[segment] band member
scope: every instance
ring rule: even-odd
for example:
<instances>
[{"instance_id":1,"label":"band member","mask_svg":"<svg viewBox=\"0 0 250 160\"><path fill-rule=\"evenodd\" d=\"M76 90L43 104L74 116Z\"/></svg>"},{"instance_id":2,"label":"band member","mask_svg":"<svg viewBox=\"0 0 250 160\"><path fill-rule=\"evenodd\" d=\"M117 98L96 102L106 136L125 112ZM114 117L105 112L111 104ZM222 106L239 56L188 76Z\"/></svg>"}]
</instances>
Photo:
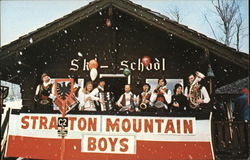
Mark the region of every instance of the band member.
<instances>
[{"instance_id":1,"label":"band member","mask_svg":"<svg viewBox=\"0 0 250 160\"><path fill-rule=\"evenodd\" d=\"M138 104L140 110L147 110L150 104L148 103L150 103L150 99L151 95L150 88L151 88L149 84L148 83L144 83L146 84L143 84L142 89L143 90L142 93L137 96Z\"/></svg>"},{"instance_id":2,"label":"band member","mask_svg":"<svg viewBox=\"0 0 250 160\"><path fill-rule=\"evenodd\" d=\"M184 94L188 99L189 97L189 95L190 87L193 82L195 78L196 77L192 74L191 73L188 77L188 85L185 87Z\"/></svg>"},{"instance_id":3,"label":"band member","mask_svg":"<svg viewBox=\"0 0 250 160\"><path fill-rule=\"evenodd\" d=\"M43 73L41 77L42 83L37 86L35 95L34 99L37 103L37 110L41 111L52 110L52 98L51 100L50 96L52 92L52 84L48 75L49 74Z\"/></svg>"},{"instance_id":4,"label":"band member","mask_svg":"<svg viewBox=\"0 0 250 160\"><path fill-rule=\"evenodd\" d=\"M156 107L157 108L163 108L168 109L167 105L170 103L171 103L171 91L168 89L167 89L166 85L167 83L165 79L163 78L159 79L158 80L158 85L154 90L151 95L150 100L152 104L151 105ZM158 105L159 103L159 107Z\"/></svg>"},{"instance_id":5,"label":"band member","mask_svg":"<svg viewBox=\"0 0 250 160\"><path fill-rule=\"evenodd\" d=\"M136 100L136 96L131 92L131 88L130 84L126 84L124 90L125 88L125 93L121 95L118 101L117 102L117 106L122 108L119 110L121 111L125 111L129 110L130 111L134 111L135 107Z\"/></svg>"},{"instance_id":6,"label":"band member","mask_svg":"<svg viewBox=\"0 0 250 160\"><path fill-rule=\"evenodd\" d=\"M93 83L90 81L89 81L87 82L86 83L84 88L79 90L79 92L78 99L80 103L79 106L79 110L82 111L96 111L96 107L94 103L95 99L97 101L100 99L96 97L91 93L93 89Z\"/></svg>"},{"instance_id":7,"label":"band member","mask_svg":"<svg viewBox=\"0 0 250 160\"><path fill-rule=\"evenodd\" d=\"M190 111L198 110L202 110L207 111L209 112L209 108L204 106L202 108L202 104L207 104L208 103L210 102L210 98L208 93L204 85L202 85L201 80L204 79L205 76L201 73L200 72L196 72L196 76L193 75L193 74L189 76L189 84L185 89L185 95L189 101L189 108L191 109Z\"/></svg>"},{"instance_id":8,"label":"band member","mask_svg":"<svg viewBox=\"0 0 250 160\"><path fill-rule=\"evenodd\" d=\"M182 85L178 83L177 83L174 88L174 95L172 95L172 97L171 108L173 112L181 112L185 111L188 107L188 101L186 97L186 96L183 95L182 90Z\"/></svg>"},{"instance_id":9,"label":"band member","mask_svg":"<svg viewBox=\"0 0 250 160\"><path fill-rule=\"evenodd\" d=\"M92 92L92 94L96 97L98 97L98 100L101 98L104 102L104 96L105 92L104 87L105 87L105 83L104 79L100 79L98 85ZM99 103L101 102L97 101L95 101L96 106L97 110L102 111L106 111L106 108L104 103Z\"/></svg>"}]
</instances>

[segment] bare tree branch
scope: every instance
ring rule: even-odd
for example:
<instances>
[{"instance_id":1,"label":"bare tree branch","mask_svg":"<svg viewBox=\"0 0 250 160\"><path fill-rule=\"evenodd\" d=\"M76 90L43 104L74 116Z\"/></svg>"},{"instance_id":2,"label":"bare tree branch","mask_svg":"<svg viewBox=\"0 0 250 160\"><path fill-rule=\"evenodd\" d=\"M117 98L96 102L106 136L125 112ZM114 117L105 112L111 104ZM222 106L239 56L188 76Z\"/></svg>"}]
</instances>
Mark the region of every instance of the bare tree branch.
<instances>
[{"instance_id":1,"label":"bare tree branch","mask_svg":"<svg viewBox=\"0 0 250 160\"><path fill-rule=\"evenodd\" d=\"M206 15L204 15L205 19L209 25L211 30L212 30L212 32L215 38L218 39L212 26Z\"/></svg>"},{"instance_id":2,"label":"bare tree branch","mask_svg":"<svg viewBox=\"0 0 250 160\"><path fill-rule=\"evenodd\" d=\"M242 17L240 13L239 16L236 21L236 48L238 52L240 48L240 35L241 37L240 33L241 35L242 25Z\"/></svg>"},{"instance_id":3,"label":"bare tree branch","mask_svg":"<svg viewBox=\"0 0 250 160\"><path fill-rule=\"evenodd\" d=\"M241 13L240 12L238 1L234 0L211 0L213 6L215 9L217 17L218 15L219 21L215 22L219 25L217 26L223 33L224 37L222 41L228 46L230 46L230 45L234 39L235 35L236 37L236 42L237 50L239 50L240 34L242 26L242 20L240 20L241 17L237 15ZM212 26L206 15L204 15L205 19L209 25L213 33L217 40L219 37L220 41L222 37L215 36L216 34L215 30Z\"/></svg>"},{"instance_id":4,"label":"bare tree branch","mask_svg":"<svg viewBox=\"0 0 250 160\"><path fill-rule=\"evenodd\" d=\"M182 18L180 9L176 6L172 7L174 8L169 8L169 12L167 11L166 11L171 19L177 21L179 24L182 20Z\"/></svg>"}]
</instances>

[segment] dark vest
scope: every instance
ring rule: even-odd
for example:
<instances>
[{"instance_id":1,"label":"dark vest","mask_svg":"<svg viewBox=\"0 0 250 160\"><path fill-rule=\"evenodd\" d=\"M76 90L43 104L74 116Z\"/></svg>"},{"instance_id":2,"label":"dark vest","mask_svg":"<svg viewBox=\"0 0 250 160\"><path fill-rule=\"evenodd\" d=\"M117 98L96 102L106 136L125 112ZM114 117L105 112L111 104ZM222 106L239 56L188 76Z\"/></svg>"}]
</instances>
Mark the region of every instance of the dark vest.
<instances>
[{"instance_id":1,"label":"dark vest","mask_svg":"<svg viewBox=\"0 0 250 160\"><path fill-rule=\"evenodd\" d=\"M125 94L121 95L123 96L122 99L121 103L124 107L126 103ZM130 102L133 102L133 99L132 99L134 95L132 94L130 97Z\"/></svg>"},{"instance_id":2,"label":"dark vest","mask_svg":"<svg viewBox=\"0 0 250 160\"><path fill-rule=\"evenodd\" d=\"M52 84L50 84L47 86L45 87L42 83L39 88L39 92L38 95L40 100L44 99L48 99L48 98L51 93L52 88Z\"/></svg>"}]
</instances>

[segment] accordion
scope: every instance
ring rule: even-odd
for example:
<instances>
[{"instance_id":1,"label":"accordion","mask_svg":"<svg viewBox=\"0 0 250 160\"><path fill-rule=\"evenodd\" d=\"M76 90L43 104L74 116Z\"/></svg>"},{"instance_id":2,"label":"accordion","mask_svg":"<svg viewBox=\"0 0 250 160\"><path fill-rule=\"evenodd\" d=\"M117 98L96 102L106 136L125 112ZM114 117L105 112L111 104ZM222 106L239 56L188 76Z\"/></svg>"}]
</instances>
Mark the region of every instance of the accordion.
<instances>
[{"instance_id":1,"label":"accordion","mask_svg":"<svg viewBox=\"0 0 250 160\"><path fill-rule=\"evenodd\" d=\"M114 96L113 92L99 92L99 98L104 100L104 103L99 103L101 110L102 111L109 111L113 109L114 101Z\"/></svg>"}]
</instances>

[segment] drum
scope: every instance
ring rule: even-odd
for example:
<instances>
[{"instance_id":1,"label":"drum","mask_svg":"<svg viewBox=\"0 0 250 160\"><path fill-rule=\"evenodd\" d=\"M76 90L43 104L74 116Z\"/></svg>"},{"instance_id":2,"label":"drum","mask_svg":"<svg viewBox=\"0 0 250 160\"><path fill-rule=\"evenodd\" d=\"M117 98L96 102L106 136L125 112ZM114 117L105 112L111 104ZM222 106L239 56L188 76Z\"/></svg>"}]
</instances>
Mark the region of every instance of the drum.
<instances>
[{"instance_id":1,"label":"drum","mask_svg":"<svg viewBox=\"0 0 250 160\"><path fill-rule=\"evenodd\" d=\"M168 106L164 103L160 101L157 101L154 106L157 108L163 108L168 109Z\"/></svg>"}]
</instances>

